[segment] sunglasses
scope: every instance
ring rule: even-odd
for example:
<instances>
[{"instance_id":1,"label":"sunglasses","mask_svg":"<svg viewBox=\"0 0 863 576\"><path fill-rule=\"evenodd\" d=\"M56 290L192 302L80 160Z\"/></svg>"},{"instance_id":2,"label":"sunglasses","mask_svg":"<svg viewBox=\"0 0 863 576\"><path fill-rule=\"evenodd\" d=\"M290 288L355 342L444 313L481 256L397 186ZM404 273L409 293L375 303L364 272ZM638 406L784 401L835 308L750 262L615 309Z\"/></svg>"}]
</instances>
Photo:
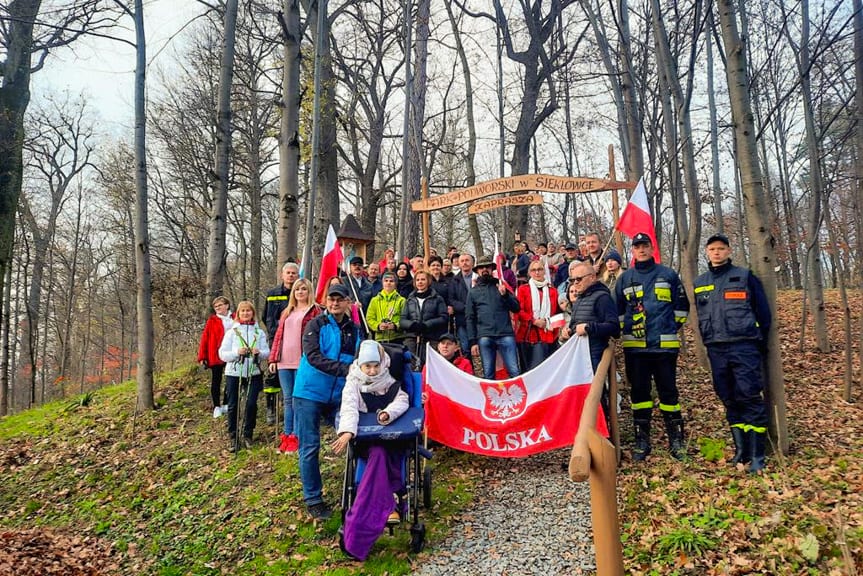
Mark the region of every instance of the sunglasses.
<instances>
[{"instance_id":1,"label":"sunglasses","mask_svg":"<svg viewBox=\"0 0 863 576\"><path fill-rule=\"evenodd\" d=\"M584 279L593 275L594 274L585 274L587 275L573 277L569 280L574 283L578 283L582 281Z\"/></svg>"}]
</instances>

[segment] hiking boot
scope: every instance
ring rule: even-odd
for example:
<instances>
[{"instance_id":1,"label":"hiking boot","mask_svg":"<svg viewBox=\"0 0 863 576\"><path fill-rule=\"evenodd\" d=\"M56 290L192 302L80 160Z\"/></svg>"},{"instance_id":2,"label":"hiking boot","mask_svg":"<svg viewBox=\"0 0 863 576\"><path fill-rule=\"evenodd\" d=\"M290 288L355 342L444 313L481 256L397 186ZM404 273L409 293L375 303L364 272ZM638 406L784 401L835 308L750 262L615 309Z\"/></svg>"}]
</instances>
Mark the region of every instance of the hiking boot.
<instances>
[{"instance_id":1,"label":"hiking boot","mask_svg":"<svg viewBox=\"0 0 863 576\"><path fill-rule=\"evenodd\" d=\"M651 452L650 435L650 419L634 419L635 435L635 444L632 453L632 457L634 461L644 461Z\"/></svg>"},{"instance_id":2,"label":"hiking boot","mask_svg":"<svg viewBox=\"0 0 863 576\"><path fill-rule=\"evenodd\" d=\"M754 474L762 471L765 467L765 452L766 432L758 432L752 429L747 433L750 446L750 454L751 462L748 472Z\"/></svg>"},{"instance_id":3,"label":"hiking boot","mask_svg":"<svg viewBox=\"0 0 863 576\"><path fill-rule=\"evenodd\" d=\"M286 437L285 447L285 451L290 453L298 451L299 444L297 435L291 434Z\"/></svg>"},{"instance_id":4,"label":"hiking boot","mask_svg":"<svg viewBox=\"0 0 863 576\"><path fill-rule=\"evenodd\" d=\"M308 511L313 520L325 520L329 519L332 515L332 511L330 507L324 502L319 502L308 506Z\"/></svg>"}]
</instances>

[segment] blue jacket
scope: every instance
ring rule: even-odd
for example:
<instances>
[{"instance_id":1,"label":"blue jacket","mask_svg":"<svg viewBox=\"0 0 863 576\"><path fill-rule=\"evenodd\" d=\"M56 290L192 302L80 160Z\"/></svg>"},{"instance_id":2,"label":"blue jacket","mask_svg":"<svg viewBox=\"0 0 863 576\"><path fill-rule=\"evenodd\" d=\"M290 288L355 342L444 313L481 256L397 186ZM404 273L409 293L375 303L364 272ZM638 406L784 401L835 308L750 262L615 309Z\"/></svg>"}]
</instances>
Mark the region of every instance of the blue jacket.
<instances>
[{"instance_id":1,"label":"blue jacket","mask_svg":"<svg viewBox=\"0 0 863 576\"><path fill-rule=\"evenodd\" d=\"M663 265L656 263L652 258L645 262L638 262L621 275L615 286L616 303L622 336L622 347L627 351L652 353L661 352L677 352L680 347L679 330L688 318L689 302L679 277L675 271ZM637 337L632 332L632 327L642 313L645 324L645 337Z\"/></svg>"},{"instance_id":2,"label":"blue jacket","mask_svg":"<svg viewBox=\"0 0 863 576\"><path fill-rule=\"evenodd\" d=\"M760 280L749 270L732 265L730 261L717 267L709 266L709 271L699 276L694 283L694 291L700 332L705 345L746 341L766 341L772 319L768 301Z\"/></svg>"},{"instance_id":3,"label":"blue jacket","mask_svg":"<svg viewBox=\"0 0 863 576\"><path fill-rule=\"evenodd\" d=\"M356 355L361 340L359 329L352 321L347 313L341 324L337 323L333 315L326 313L313 319L306 328L302 341L303 352L295 381L293 396L327 404L340 404L342 392L350 365ZM348 343L352 353L348 353L343 350L342 340L343 332L348 334L353 341Z\"/></svg>"}]
</instances>

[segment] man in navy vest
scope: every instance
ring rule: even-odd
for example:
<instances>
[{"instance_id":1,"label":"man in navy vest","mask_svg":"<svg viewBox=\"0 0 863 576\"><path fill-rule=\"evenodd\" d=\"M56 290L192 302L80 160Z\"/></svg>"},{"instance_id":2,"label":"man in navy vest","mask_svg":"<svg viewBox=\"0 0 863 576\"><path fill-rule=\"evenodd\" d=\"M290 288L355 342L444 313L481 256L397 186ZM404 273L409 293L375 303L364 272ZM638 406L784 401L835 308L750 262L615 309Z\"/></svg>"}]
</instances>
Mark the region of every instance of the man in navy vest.
<instances>
[{"instance_id":1,"label":"man in navy vest","mask_svg":"<svg viewBox=\"0 0 863 576\"><path fill-rule=\"evenodd\" d=\"M296 431L299 442L299 466L304 499L310 515L316 520L329 518L332 513L322 496L322 483L319 460L320 444L320 424L322 419L333 426L335 415L339 409L346 376L357 352L360 342L359 328L354 324L349 313L351 303L347 287L343 285L333 285L328 289L326 301L327 313L320 315L309 322L303 334L302 345L303 352L297 374L293 395Z\"/></svg>"},{"instance_id":2,"label":"man in navy vest","mask_svg":"<svg viewBox=\"0 0 863 576\"><path fill-rule=\"evenodd\" d=\"M756 473L764 468L764 456L768 417L763 393L764 387L762 368L766 342L772 319L769 303L760 280L750 270L732 265L729 239L724 234L714 234L707 240L706 251L709 263L708 270L695 280L694 291L700 333L707 350L712 372L714 390L725 407L726 415L735 445L735 453L730 463L750 463L749 473Z\"/></svg>"}]
</instances>

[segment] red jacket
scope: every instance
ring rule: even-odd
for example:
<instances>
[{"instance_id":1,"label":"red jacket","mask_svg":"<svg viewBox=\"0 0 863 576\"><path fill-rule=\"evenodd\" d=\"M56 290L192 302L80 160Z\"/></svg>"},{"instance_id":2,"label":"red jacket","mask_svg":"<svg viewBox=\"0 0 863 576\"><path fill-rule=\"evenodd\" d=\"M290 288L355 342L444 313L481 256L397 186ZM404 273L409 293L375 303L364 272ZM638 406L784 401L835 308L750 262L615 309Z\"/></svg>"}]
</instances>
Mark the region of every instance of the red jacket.
<instances>
[{"instance_id":1,"label":"red jacket","mask_svg":"<svg viewBox=\"0 0 863 576\"><path fill-rule=\"evenodd\" d=\"M207 321L200 342L198 355L197 359L198 363L205 361L208 367L226 364L219 358L218 351L224 337L225 330L222 321L216 314L212 314Z\"/></svg>"},{"instance_id":2,"label":"red jacket","mask_svg":"<svg viewBox=\"0 0 863 576\"><path fill-rule=\"evenodd\" d=\"M287 316L283 313L279 320L278 327L273 339L273 342L270 349L270 353L268 361L271 364L280 362L283 335L285 320ZM313 304L306 313L302 321L302 330L304 330L308 322L323 312L323 308L317 304ZM302 338L302 333L299 337Z\"/></svg>"},{"instance_id":3,"label":"red jacket","mask_svg":"<svg viewBox=\"0 0 863 576\"><path fill-rule=\"evenodd\" d=\"M557 330L544 330L533 326L533 310L530 285L526 284L519 287L517 292L517 296L520 306L519 312L517 313L518 325L516 332L516 341L521 342L534 343L541 342L551 344L557 339ZM559 312L557 291L553 286L549 285L550 311L550 315L553 316Z\"/></svg>"}]
</instances>

